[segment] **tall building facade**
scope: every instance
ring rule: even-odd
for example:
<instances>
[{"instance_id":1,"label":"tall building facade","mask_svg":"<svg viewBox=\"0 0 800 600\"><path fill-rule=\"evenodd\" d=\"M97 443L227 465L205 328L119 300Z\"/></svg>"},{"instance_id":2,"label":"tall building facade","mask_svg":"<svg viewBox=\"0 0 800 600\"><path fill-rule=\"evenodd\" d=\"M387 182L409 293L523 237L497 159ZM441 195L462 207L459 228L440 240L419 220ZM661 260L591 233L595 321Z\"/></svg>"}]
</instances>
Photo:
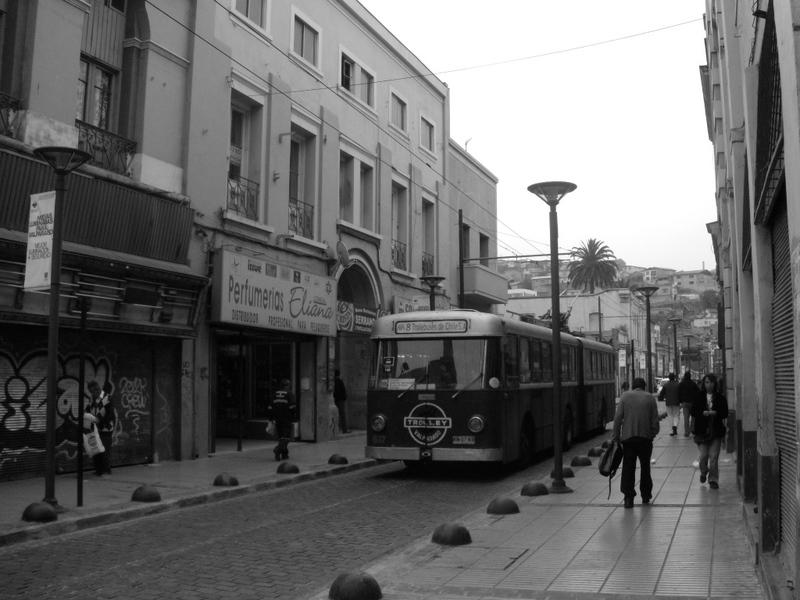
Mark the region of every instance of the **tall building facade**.
<instances>
[{"instance_id":1,"label":"tall building facade","mask_svg":"<svg viewBox=\"0 0 800 600\"><path fill-rule=\"evenodd\" d=\"M34 148L47 145L80 147L92 155L91 163L68 177L65 234L56 440L58 469L74 469L80 350L87 378L110 382L120 415L112 460L118 464L193 457L214 451L218 437L263 438L272 395L282 379L289 379L298 402L296 436L304 441L325 440L336 434L331 412L333 372L340 369L347 388L350 426L364 427L372 323L379 314L425 308L431 291L419 277L436 274L445 278L435 291L437 304L487 309L504 300L505 284L488 259L475 265L460 258L496 256L496 177L449 138L449 89L356 0L225 0L217 3L186 0L0 0L0 172L6 185L0 192L0 380L5 391L0 403L0 478L37 473L42 468L45 421L47 295L23 290L29 196L53 188L50 169L31 155Z\"/></svg>"},{"instance_id":2,"label":"tall building facade","mask_svg":"<svg viewBox=\"0 0 800 600\"><path fill-rule=\"evenodd\" d=\"M736 451L738 482L744 501L757 505L758 544L763 564L775 564L782 571L780 592L796 598L799 594L784 583L798 581L798 504L798 360L798 291L800 287L800 164L800 97L797 86L799 49L794 25L800 17L797 3L781 0L741 3L707 0L705 17L707 61L701 70L709 137L713 145L718 221L708 225L718 258L717 275L723 286L724 312L719 315L724 333L726 394L734 411L728 419L734 434L729 447Z\"/></svg>"}]
</instances>

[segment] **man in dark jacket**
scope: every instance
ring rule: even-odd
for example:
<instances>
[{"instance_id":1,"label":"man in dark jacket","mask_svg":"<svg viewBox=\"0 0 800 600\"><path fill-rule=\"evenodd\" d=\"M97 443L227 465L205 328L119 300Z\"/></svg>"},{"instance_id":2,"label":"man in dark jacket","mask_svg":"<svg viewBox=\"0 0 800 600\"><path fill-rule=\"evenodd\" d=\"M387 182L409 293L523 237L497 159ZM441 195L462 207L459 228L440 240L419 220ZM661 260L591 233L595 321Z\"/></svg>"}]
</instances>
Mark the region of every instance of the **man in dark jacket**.
<instances>
[{"instance_id":1,"label":"man in dark jacket","mask_svg":"<svg viewBox=\"0 0 800 600\"><path fill-rule=\"evenodd\" d=\"M676 376L673 372L668 374L668 382L666 382L659 393L659 401L664 401L666 406L667 412L672 428L671 436L676 436L678 428L680 413L679 384L676 380Z\"/></svg>"},{"instance_id":2,"label":"man in dark jacket","mask_svg":"<svg viewBox=\"0 0 800 600\"><path fill-rule=\"evenodd\" d=\"M633 390L623 393L617 406L613 429L613 438L622 442L623 452L622 472L620 488L624 496L625 508L633 508L633 500L636 495L635 486L635 477L636 461L638 458L641 471L640 480L640 491L643 504L648 504L652 497L653 484L650 472L650 462L653 446L653 440L659 431L659 421L657 404L653 395L645 391L646 384L643 378L635 378L633 382Z\"/></svg>"},{"instance_id":3,"label":"man in dark jacket","mask_svg":"<svg viewBox=\"0 0 800 600\"><path fill-rule=\"evenodd\" d=\"M693 429L693 422L691 412L694 401L701 393L700 389L692 380L690 371L686 371L682 379L678 385L678 396L683 414L684 430L684 436L689 437Z\"/></svg>"},{"instance_id":4,"label":"man in dark jacket","mask_svg":"<svg viewBox=\"0 0 800 600\"><path fill-rule=\"evenodd\" d=\"M335 370L334 389L333 394L335 404L338 410L339 416L339 422L341 433L348 433L346 414L346 406L347 394L345 385L340 375L340 370Z\"/></svg>"}]
</instances>

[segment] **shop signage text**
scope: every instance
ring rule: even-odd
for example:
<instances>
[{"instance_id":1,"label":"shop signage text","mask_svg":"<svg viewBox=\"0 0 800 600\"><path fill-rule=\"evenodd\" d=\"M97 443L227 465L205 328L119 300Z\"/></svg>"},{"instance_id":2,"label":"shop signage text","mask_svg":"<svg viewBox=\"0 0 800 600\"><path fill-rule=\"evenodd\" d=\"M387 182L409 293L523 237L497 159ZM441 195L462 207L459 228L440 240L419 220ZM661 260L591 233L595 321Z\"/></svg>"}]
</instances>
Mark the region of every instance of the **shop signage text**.
<instances>
[{"instance_id":1,"label":"shop signage text","mask_svg":"<svg viewBox=\"0 0 800 600\"><path fill-rule=\"evenodd\" d=\"M334 280L286 266L223 250L218 251L216 265L212 308L214 319L219 322L321 336L336 336L336 286Z\"/></svg>"}]
</instances>

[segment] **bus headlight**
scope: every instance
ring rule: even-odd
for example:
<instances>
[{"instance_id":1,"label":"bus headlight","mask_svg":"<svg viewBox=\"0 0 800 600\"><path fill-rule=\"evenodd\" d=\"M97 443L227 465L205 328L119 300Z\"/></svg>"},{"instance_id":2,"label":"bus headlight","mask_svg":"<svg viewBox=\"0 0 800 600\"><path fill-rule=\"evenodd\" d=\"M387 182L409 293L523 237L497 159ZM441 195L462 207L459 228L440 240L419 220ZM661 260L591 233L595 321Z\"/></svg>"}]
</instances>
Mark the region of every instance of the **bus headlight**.
<instances>
[{"instance_id":1,"label":"bus headlight","mask_svg":"<svg viewBox=\"0 0 800 600\"><path fill-rule=\"evenodd\" d=\"M385 416L379 413L373 416L370 421L371 429L377 433L382 431L385 429L387 421Z\"/></svg>"},{"instance_id":2,"label":"bus headlight","mask_svg":"<svg viewBox=\"0 0 800 600\"><path fill-rule=\"evenodd\" d=\"M468 419L467 427L471 433L479 433L484 430L485 424L484 418L480 415L473 415Z\"/></svg>"}]
</instances>

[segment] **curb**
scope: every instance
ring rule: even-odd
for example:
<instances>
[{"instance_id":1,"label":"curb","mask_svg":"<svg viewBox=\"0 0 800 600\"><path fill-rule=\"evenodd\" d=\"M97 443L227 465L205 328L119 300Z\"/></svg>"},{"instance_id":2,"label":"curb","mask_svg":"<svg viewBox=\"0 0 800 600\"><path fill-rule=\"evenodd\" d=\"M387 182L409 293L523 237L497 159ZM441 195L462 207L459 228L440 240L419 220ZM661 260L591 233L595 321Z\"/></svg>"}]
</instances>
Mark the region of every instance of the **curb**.
<instances>
[{"instance_id":1,"label":"curb","mask_svg":"<svg viewBox=\"0 0 800 600\"><path fill-rule=\"evenodd\" d=\"M192 507L301 483L385 464L386 460L366 459L355 463L345 465L317 466L308 471L275 479L226 488L195 492L146 505L126 503L113 507L105 507L91 514L75 514L63 520L40 524L27 524L6 533L0 533L0 548L24 542L62 535L101 526L117 523L184 508Z\"/></svg>"}]
</instances>

